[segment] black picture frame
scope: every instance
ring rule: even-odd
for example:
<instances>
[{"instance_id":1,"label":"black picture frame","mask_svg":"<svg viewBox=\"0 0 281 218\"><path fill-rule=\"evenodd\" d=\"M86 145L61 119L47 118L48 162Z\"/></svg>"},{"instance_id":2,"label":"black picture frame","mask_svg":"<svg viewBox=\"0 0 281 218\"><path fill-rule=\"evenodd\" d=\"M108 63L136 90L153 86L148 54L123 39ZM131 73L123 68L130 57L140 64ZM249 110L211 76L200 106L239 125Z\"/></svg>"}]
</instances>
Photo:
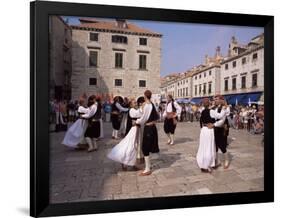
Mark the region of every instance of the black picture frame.
<instances>
[{"instance_id":1,"label":"black picture frame","mask_svg":"<svg viewBox=\"0 0 281 218\"><path fill-rule=\"evenodd\" d=\"M178 208L208 206L252 203L269 202L274 202L274 101L274 29L274 17L272 16L239 14L229 13L205 12L182 10L158 9L135 7L113 6L89 4L36 1L30 3L30 91L30 112L31 116L30 123L30 215L35 217L42 216L53 216L117 212ZM94 202L85 202L54 204L50 204L49 199L49 140L48 117L48 50L48 25L49 15L56 15L93 17L122 18L140 20L167 21L210 24L218 24L247 26L264 27L264 36L265 40L264 45L264 94L265 106L264 169L264 191L190 196L185 196L158 198L121 200L113 200Z\"/></svg>"}]
</instances>

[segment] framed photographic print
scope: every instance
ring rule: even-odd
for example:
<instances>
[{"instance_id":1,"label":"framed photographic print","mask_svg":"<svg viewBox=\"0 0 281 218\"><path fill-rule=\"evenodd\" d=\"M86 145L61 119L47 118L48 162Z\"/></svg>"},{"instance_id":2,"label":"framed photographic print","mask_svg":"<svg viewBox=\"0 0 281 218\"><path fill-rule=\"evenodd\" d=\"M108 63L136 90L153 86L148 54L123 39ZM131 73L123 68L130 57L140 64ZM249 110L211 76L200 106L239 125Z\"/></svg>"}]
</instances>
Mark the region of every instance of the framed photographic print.
<instances>
[{"instance_id":1,"label":"framed photographic print","mask_svg":"<svg viewBox=\"0 0 281 218\"><path fill-rule=\"evenodd\" d=\"M53 216L178 208L268 202L274 201L273 93L274 63L273 16L146 8L37 1L30 3L31 99L31 151L30 216Z\"/></svg>"}]
</instances>

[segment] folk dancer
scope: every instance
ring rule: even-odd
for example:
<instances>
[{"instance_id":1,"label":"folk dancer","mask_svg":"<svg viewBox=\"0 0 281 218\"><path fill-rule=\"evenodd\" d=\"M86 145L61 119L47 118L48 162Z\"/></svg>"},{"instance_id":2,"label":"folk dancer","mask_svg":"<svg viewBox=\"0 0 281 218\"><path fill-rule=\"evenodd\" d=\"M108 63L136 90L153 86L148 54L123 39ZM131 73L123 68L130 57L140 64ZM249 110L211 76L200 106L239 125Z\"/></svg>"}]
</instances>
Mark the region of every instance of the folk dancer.
<instances>
[{"instance_id":1,"label":"folk dancer","mask_svg":"<svg viewBox=\"0 0 281 218\"><path fill-rule=\"evenodd\" d=\"M128 117L131 121L130 128L126 136L114 147L113 148L107 156L110 159L118 162L122 164L122 168L123 170L127 170L127 166L132 166L135 170L137 169L136 165L137 155L137 146L139 141L140 133L139 135L140 129L140 127L136 126L135 120L136 122L137 118L140 118L141 116L140 110L136 108L136 104L137 105L135 100L131 100L129 106L130 104L130 108L129 112Z\"/></svg>"},{"instance_id":2,"label":"folk dancer","mask_svg":"<svg viewBox=\"0 0 281 218\"><path fill-rule=\"evenodd\" d=\"M173 99L172 95L168 95L167 98L167 104L163 115L164 119L164 131L167 135L168 136L168 140L167 144L174 145L174 136L177 123L178 119L180 118L181 110L182 110L178 103Z\"/></svg>"},{"instance_id":3,"label":"folk dancer","mask_svg":"<svg viewBox=\"0 0 281 218\"><path fill-rule=\"evenodd\" d=\"M202 172L207 172L211 173L212 172L212 168L215 167L216 153L215 138L213 126L220 126L223 121L216 121L215 116L218 120L220 117L221 119L224 114L216 114L214 110L210 110L209 106L210 104L209 100L208 98L204 98L202 102L204 107L204 108L201 114L200 121L200 126L201 128L199 142L199 146L196 158L198 166L200 167Z\"/></svg>"},{"instance_id":4,"label":"folk dancer","mask_svg":"<svg viewBox=\"0 0 281 218\"><path fill-rule=\"evenodd\" d=\"M113 139L118 139L118 132L120 128L121 122L120 118L121 112L126 112L130 109L122 107L119 102L120 102L120 96L116 96L113 100L111 114L111 120L113 129L112 136Z\"/></svg>"},{"instance_id":5,"label":"folk dancer","mask_svg":"<svg viewBox=\"0 0 281 218\"><path fill-rule=\"evenodd\" d=\"M79 148L79 146L77 146L81 143L84 138L84 134L86 130L88 125L88 121L84 119L77 119L70 127L67 131L63 140L62 143L64 145L71 148ZM78 113L80 116L89 112L89 110L86 106L86 99L80 97L79 102Z\"/></svg>"},{"instance_id":6,"label":"folk dancer","mask_svg":"<svg viewBox=\"0 0 281 218\"><path fill-rule=\"evenodd\" d=\"M151 169L150 158L150 153L159 153L158 139L158 135L156 125L156 123L159 118L159 116L154 105L151 101L152 92L150 90L146 90L144 93L145 100L145 104L144 104L142 116L138 119L136 120L136 124L139 125L144 126L143 133L142 147L142 151L144 155L145 163L145 169L140 174L140 176L146 176L151 174L152 173Z\"/></svg>"},{"instance_id":7,"label":"folk dancer","mask_svg":"<svg viewBox=\"0 0 281 218\"><path fill-rule=\"evenodd\" d=\"M142 125L139 129L139 138L138 138L139 140L137 144L137 164L143 164L144 162L144 156L142 150L143 131L143 127ZM139 96L141 97L138 97L137 101L137 105L140 112L141 113L143 113L143 109L145 101L145 98L143 96Z\"/></svg>"},{"instance_id":8,"label":"folk dancer","mask_svg":"<svg viewBox=\"0 0 281 218\"><path fill-rule=\"evenodd\" d=\"M225 102L223 96L219 95L218 95L214 97L216 108L215 107L212 114L211 112L211 117L215 118L218 123L214 128L215 139L216 149L216 167L217 167L221 165L218 154L219 149L223 153L224 159L224 169L228 168L230 163L229 159L229 155L227 151L227 140L226 142L227 136L227 131L225 128L225 122L227 114L227 110L225 106ZM221 114L218 116L216 115Z\"/></svg>"},{"instance_id":9,"label":"folk dancer","mask_svg":"<svg viewBox=\"0 0 281 218\"><path fill-rule=\"evenodd\" d=\"M88 150L88 152L96 151L98 148L97 144L97 140L100 136L100 125L101 111L101 107L100 103L96 102L96 97L97 96L93 95L88 98L88 102L89 112L83 115L82 114L82 118L88 119L88 126L85 133L85 139L89 147Z\"/></svg>"}]
</instances>

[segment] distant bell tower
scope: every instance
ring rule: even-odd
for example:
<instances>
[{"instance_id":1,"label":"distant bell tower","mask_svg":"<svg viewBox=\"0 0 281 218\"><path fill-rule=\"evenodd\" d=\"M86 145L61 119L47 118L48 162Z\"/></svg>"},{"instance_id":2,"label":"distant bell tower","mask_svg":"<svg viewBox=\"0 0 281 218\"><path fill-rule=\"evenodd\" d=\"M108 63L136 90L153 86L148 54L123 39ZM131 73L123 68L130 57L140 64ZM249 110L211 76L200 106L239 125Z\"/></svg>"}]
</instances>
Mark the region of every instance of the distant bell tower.
<instances>
[{"instance_id":1,"label":"distant bell tower","mask_svg":"<svg viewBox=\"0 0 281 218\"><path fill-rule=\"evenodd\" d=\"M217 46L216 48L215 59L220 59L221 57L221 51L220 46Z\"/></svg>"},{"instance_id":2,"label":"distant bell tower","mask_svg":"<svg viewBox=\"0 0 281 218\"><path fill-rule=\"evenodd\" d=\"M235 54L234 50L232 49L236 46L237 46L238 43L234 35L233 37L232 35L231 42L229 43L228 56L234 56Z\"/></svg>"}]
</instances>

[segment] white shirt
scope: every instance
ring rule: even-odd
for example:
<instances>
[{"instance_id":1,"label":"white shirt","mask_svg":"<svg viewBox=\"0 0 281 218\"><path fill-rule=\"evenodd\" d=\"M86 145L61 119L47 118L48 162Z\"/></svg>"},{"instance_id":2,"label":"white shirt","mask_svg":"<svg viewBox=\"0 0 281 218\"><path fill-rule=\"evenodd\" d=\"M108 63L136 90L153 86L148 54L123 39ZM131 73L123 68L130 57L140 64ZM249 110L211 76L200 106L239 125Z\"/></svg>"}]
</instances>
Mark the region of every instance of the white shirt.
<instances>
[{"instance_id":1,"label":"white shirt","mask_svg":"<svg viewBox=\"0 0 281 218\"><path fill-rule=\"evenodd\" d=\"M145 103L143 110L143 112L140 118L136 120L136 123L139 124L144 125L147 121L149 118L152 111L152 104L150 103Z\"/></svg>"},{"instance_id":2,"label":"white shirt","mask_svg":"<svg viewBox=\"0 0 281 218\"><path fill-rule=\"evenodd\" d=\"M182 109L180 105L176 102L174 102L176 101L167 103L163 116L164 117L168 116L167 115L167 113L169 113L173 112L173 110L172 103L173 103L175 108L176 108L176 113L178 117L180 117Z\"/></svg>"},{"instance_id":3,"label":"white shirt","mask_svg":"<svg viewBox=\"0 0 281 218\"><path fill-rule=\"evenodd\" d=\"M130 109L122 107L117 101L116 106L121 112L126 112Z\"/></svg>"},{"instance_id":4,"label":"white shirt","mask_svg":"<svg viewBox=\"0 0 281 218\"><path fill-rule=\"evenodd\" d=\"M84 114L88 113L90 109L88 108L82 107L84 106L79 106L78 109L79 114L80 113L84 113Z\"/></svg>"},{"instance_id":5,"label":"white shirt","mask_svg":"<svg viewBox=\"0 0 281 218\"><path fill-rule=\"evenodd\" d=\"M89 108L88 112L85 114L81 116L84 118L89 118L93 116L94 116L95 112L96 114L97 108L97 103L94 104L90 107Z\"/></svg>"},{"instance_id":6,"label":"white shirt","mask_svg":"<svg viewBox=\"0 0 281 218\"><path fill-rule=\"evenodd\" d=\"M226 117L227 110L226 109L222 109L220 113L218 113L218 109L211 109L210 112L210 116L215 119L219 121L216 121L214 124L215 127L222 127L223 123L224 124Z\"/></svg>"},{"instance_id":7,"label":"white shirt","mask_svg":"<svg viewBox=\"0 0 281 218\"><path fill-rule=\"evenodd\" d=\"M142 114L140 110L140 109L131 108L129 112L130 117L133 118L140 118Z\"/></svg>"}]
</instances>

